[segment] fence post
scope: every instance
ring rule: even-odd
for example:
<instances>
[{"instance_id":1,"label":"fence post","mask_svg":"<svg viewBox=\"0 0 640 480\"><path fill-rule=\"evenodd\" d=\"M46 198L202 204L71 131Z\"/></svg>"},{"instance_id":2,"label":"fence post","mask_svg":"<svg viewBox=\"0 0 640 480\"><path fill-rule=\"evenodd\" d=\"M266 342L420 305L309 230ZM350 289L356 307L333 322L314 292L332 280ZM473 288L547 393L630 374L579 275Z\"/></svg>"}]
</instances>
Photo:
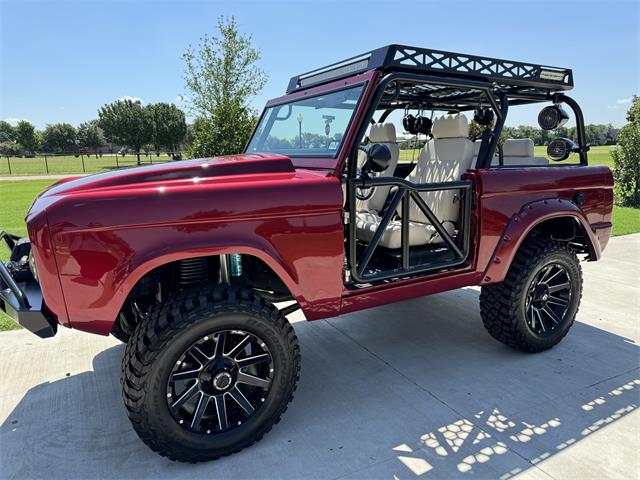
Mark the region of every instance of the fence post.
<instances>
[{"instance_id":1,"label":"fence post","mask_svg":"<svg viewBox=\"0 0 640 480\"><path fill-rule=\"evenodd\" d=\"M7 161L8 165L9 175L13 174L12 173L11 168L10 158L11 157L7 156Z\"/></svg>"},{"instance_id":2,"label":"fence post","mask_svg":"<svg viewBox=\"0 0 640 480\"><path fill-rule=\"evenodd\" d=\"M86 173L85 167L84 156L85 155L81 154L82 167L83 173Z\"/></svg>"},{"instance_id":3,"label":"fence post","mask_svg":"<svg viewBox=\"0 0 640 480\"><path fill-rule=\"evenodd\" d=\"M44 155L45 163L46 173L49 174L49 170L47 156L46 154Z\"/></svg>"}]
</instances>

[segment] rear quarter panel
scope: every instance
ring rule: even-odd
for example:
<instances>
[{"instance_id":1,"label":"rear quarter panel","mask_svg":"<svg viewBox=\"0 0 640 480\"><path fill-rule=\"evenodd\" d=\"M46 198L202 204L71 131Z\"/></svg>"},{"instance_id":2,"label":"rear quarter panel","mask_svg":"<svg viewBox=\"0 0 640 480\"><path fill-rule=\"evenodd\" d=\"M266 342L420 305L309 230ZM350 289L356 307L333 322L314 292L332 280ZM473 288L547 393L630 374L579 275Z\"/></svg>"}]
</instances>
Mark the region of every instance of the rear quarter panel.
<instances>
[{"instance_id":1,"label":"rear quarter panel","mask_svg":"<svg viewBox=\"0 0 640 480\"><path fill-rule=\"evenodd\" d=\"M513 169L484 169L469 173L475 180L477 191L479 225L476 270L485 273L482 283L494 283L502 281L517 250L529 231L540 222L550 218L568 216L575 218L582 224L587 234L593 259L598 259L608 240L611 232L612 193L613 181L610 169L605 166L551 166ZM579 206L575 199L578 193L584 194L584 203Z\"/></svg>"}]
</instances>

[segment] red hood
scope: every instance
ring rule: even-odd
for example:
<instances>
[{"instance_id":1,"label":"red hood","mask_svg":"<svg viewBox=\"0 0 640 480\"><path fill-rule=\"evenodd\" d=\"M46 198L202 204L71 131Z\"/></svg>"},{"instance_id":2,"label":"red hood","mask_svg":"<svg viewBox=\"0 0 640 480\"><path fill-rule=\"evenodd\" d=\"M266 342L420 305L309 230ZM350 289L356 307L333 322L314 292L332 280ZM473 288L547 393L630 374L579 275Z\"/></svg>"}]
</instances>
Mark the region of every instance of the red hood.
<instances>
[{"instance_id":1,"label":"red hood","mask_svg":"<svg viewBox=\"0 0 640 480\"><path fill-rule=\"evenodd\" d=\"M212 177L224 177L272 174L293 174L295 170L289 157L275 154L241 154L228 156L172 162L161 164L129 168L82 177L71 177L68 181L64 180L54 185L42 195L51 196L99 188L117 187L161 182L166 185L197 179L208 179Z\"/></svg>"}]
</instances>

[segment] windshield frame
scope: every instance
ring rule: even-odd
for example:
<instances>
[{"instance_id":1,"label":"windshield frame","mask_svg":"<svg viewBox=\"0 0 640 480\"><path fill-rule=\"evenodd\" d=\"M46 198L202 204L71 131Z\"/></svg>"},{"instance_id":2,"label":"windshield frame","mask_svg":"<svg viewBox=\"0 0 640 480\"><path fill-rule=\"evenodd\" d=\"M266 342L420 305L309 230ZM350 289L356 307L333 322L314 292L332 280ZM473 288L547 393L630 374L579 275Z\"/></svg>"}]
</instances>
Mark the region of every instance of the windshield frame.
<instances>
[{"instance_id":1,"label":"windshield frame","mask_svg":"<svg viewBox=\"0 0 640 480\"><path fill-rule=\"evenodd\" d=\"M358 86L363 85L361 94L344 133L343 139L334 156L320 156L311 154L307 156L289 156L295 167L326 169L336 170L343 163L344 157L350 150L350 146L357 126L366 111L367 104L376 82L374 81L378 75L378 71L372 70L365 73L319 86L297 91L268 101L264 108L244 149L244 153L248 153L247 148L257 132L259 126L269 108L293 102L300 99L329 94ZM263 152L269 154L275 154L275 152Z\"/></svg>"}]
</instances>

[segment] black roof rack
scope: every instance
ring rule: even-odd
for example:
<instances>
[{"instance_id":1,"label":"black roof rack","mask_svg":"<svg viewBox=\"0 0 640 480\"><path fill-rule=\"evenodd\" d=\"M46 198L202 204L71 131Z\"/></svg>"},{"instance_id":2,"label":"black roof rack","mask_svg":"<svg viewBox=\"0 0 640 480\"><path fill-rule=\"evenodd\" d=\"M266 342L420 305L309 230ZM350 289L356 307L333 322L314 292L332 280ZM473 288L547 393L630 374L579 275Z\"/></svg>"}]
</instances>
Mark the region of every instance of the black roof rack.
<instances>
[{"instance_id":1,"label":"black roof rack","mask_svg":"<svg viewBox=\"0 0 640 480\"><path fill-rule=\"evenodd\" d=\"M529 63L485 57L400 45L388 45L325 67L292 77L287 88L287 93L351 76L375 69L386 71L427 72L431 75L442 76L453 76L471 79L482 79L503 87L512 86L524 86L548 91L569 90L573 87L573 77L571 69L553 67Z\"/></svg>"}]
</instances>

